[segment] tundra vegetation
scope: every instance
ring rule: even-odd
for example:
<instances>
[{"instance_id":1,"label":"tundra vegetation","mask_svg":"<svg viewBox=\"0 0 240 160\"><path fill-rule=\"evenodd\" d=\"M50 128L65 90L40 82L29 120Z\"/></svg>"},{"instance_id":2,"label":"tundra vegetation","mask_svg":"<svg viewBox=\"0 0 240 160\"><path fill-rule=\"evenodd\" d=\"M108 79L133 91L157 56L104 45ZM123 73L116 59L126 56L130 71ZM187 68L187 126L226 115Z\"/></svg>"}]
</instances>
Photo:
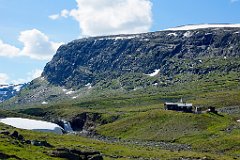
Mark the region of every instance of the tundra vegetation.
<instances>
[{"instance_id":1,"label":"tundra vegetation","mask_svg":"<svg viewBox=\"0 0 240 160\"><path fill-rule=\"evenodd\" d=\"M57 123L61 126L63 120L69 122L75 132L61 135L23 130L0 124L0 155L5 159L70 159L75 156L84 159L83 154L93 154L88 159L94 158L115 159L174 159L216 159L223 160L240 159L240 96L240 82L239 39L238 28L228 29L222 28L220 29L207 29L191 31L191 37L184 36L186 31L169 31L150 33L132 36L133 38L100 37L78 40L72 42L59 48L52 61L47 64L41 77L34 80L21 90L19 94L1 104L0 117L20 117L44 120ZM181 98L186 102L190 103L204 111L209 107L215 107L218 113L205 112L198 114L164 110L164 102L178 102ZM157 75L150 74L159 69ZM43 145L34 145L38 142Z\"/></svg>"}]
</instances>

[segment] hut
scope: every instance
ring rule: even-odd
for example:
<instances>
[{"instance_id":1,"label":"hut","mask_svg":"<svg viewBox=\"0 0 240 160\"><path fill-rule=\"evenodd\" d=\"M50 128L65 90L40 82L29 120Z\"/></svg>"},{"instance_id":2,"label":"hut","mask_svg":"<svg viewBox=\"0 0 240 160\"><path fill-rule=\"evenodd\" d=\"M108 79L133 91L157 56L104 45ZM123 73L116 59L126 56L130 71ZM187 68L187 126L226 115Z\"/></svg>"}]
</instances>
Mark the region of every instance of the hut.
<instances>
[{"instance_id":1,"label":"hut","mask_svg":"<svg viewBox=\"0 0 240 160\"><path fill-rule=\"evenodd\" d=\"M191 103L185 103L181 102L177 103L168 102L164 103L164 106L165 110L169 110L180 111L190 113L194 112L193 111L193 107Z\"/></svg>"}]
</instances>

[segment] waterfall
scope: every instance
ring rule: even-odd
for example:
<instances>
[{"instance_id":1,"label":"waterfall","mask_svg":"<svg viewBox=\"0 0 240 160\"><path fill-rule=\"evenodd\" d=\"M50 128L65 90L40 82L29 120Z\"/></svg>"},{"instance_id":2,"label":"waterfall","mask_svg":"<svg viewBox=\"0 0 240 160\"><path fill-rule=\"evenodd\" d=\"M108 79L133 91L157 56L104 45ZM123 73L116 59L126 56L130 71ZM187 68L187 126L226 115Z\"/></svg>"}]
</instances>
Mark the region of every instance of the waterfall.
<instances>
[{"instance_id":1,"label":"waterfall","mask_svg":"<svg viewBox=\"0 0 240 160\"><path fill-rule=\"evenodd\" d=\"M66 121L63 121L63 125L65 126L63 126L65 131L68 132L73 132L73 130L70 123Z\"/></svg>"}]
</instances>

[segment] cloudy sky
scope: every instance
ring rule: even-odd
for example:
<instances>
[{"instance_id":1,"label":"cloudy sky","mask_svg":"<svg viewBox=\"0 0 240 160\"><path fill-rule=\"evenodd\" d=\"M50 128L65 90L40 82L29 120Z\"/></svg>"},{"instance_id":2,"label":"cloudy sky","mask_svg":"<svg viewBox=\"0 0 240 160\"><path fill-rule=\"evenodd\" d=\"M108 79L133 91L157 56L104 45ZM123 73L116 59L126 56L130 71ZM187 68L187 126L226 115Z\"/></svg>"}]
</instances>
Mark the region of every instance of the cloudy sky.
<instances>
[{"instance_id":1,"label":"cloudy sky","mask_svg":"<svg viewBox=\"0 0 240 160\"><path fill-rule=\"evenodd\" d=\"M0 0L0 84L11 83L21 83L30 81L40 75L45 65L52 57L60 45L81 37L102 35L130 33L137 33L161 30L172 27L187 24L212 23L240 23L240 0Z\"/></svg>"}]
</instances>

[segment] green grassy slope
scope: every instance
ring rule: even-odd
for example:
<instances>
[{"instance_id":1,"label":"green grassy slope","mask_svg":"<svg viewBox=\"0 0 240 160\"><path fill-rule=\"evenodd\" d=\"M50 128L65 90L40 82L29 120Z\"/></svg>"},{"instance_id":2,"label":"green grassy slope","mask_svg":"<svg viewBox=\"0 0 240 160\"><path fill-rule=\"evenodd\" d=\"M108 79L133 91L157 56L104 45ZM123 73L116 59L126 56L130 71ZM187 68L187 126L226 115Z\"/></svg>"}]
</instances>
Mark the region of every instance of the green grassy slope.
<instances>
[{"instance_id":1,"label":"green grassy slope","mask_svg":"<svg viewBox=\"0 0 240 160\"><path fill-rule=\"evenodd\" d=\"M49 153L57 148L65 147L66 148L72 148L79 149L83 151L96 150L100 151L103 155L104 159L119 159L123 160L136 159L148 159L152 158L163 159L174 159L182 157L187 158L200 158L207 157L210 159L233 159L229 156L220 156L209 153L205 153L189 151L184 151L174 152L166 150L162 150L157 148L151 147L145 147L134 145L127 145L119 143L108 143L81 137L73 135L60 135L50 134L14 129L1 124L0 125L1 130L6 129L9 131L16 130L25 137L29 139L40 140L45 140L49 143L55 147L51 148L34 146L26 144L23 144L17 140L4 135L0 135L0 152L9 155L13 155L21 159L27 159L31 160L42 159L57 159L50 156L49 157ZM11 159L16 159L15 157Z\"/></svg>"},{"instance_id":2,"label":"green grassy slope","mask_svg":"<svg viewBox=\"0 0 240 160\"><path fill-rule=\"evenodd\" d=\"M62 119L69 120L82 113L98 114L100 115L96 122L96 130L98 134L121 139L133 139L137 141L163 141L191 145L193 151L175 151L173 152L155 147L149 147L130 144L127 145L121 142L117 143L110 143L93 140L72 135L66 135L62 136L25 131L20 132L25 136L34 139L46 140L56 147L70 147L82 149L89 149L98 150L105 155L105 159L111 159L114 157L120 159L158 158L167 159L183 157L210 157L213 159L240 159L240 124L235 121L240 118L240 111L233 114L228 114L218 113L221 115L211 114L197 114L183 113L163 110L163 103L166 101L177 101L181 98L195 106L202 107L203 110L210 106L218 108L240 106L240 92L239 73L218 74L212 73L197 78L196 75L178 75L178 77L174 77L174 83L163 86L154 86L132 90L118 90L95 88L87 96L72 100L72 99L51 103L47 105L37 105L15 106L9 111L0 111L0 117L13 116L21 116L19 117L32 116L45 120ZM46 154L50 148L36 148L31 146L23 145L14 142L10 139L1 135L0 152L8 153L29 159L26 154L30 152L37 152L36 157L48 159L52 158ZM7 127L0 124L0 130ZM184 78L189 80L184 81Z\"/></svg>"},{"instance_id":3,"label":"green grassy slope","mask_svg":"<svg viewBox=\"0 0 240 160\"><path fill-rule=\"evenodd\" d=\"M239 155L240 145L240 124L233 118L229 116L225 115L218 115L209 113L203 114L196 114L182 113L171 111L154 110L145 112L121 119L121 120L108 124L99 127L97 131L101 134L108 136L121 138L122 139L136 139L140 140L163 141L170 141L176 143L183 143L192 145L192 147L198 151L201 151L220 154L218 153L226 154Z\"/></svg>"}]
</instances>

